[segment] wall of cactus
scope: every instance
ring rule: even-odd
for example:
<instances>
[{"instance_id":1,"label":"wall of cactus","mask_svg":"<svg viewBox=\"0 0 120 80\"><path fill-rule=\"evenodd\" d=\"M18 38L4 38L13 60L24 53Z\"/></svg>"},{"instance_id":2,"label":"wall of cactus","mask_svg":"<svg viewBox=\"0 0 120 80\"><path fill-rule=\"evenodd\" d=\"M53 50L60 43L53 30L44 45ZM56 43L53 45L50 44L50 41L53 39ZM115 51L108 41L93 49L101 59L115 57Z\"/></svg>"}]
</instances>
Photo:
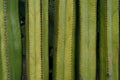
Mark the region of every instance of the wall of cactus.
<instances>
[{"instance_id":1,"label":"wall of cactus","mask_svg":"<svg viewBox=\"0 0 120 80\"><path fill-rule=\"evenodd\" d=\"M120 48L119 46L120 42L119 33L120 35L119 20L119 0L0 0L0 80L120 80Z\"/></svg>"}]
</instances>

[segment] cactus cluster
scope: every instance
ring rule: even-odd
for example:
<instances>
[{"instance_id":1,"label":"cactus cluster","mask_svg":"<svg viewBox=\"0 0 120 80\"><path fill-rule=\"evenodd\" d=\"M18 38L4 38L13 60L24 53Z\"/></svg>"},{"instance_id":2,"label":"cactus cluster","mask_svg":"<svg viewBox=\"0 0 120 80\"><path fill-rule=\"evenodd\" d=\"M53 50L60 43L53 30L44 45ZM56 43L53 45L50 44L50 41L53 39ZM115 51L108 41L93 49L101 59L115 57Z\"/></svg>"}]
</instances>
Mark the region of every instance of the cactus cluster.
<instances>
[{"instance_id":1,"label":"cactus cluster","mask_svg":"<svg viewBox=\"0 0 120 80\"><path fill-rule=\"evenodd\" d=\"M21 14L25 16L25 34L24 32L25 38L25 44L22 43L22 35L19 18L20 17L19 10L18 0L0 0L0 80L22 80L22 71L26 72L26 76L27 76L26 80L119 80L119 67L120 69L119 58L119 0L55 0L54 6L54 15L51 16L49 12L49 0L27 0L24 2L25 6L25 14ZM26 64L26 71L24 71L22 65L23 65L22 60L22 49L25 48ZM51 54L49 48L51 46L53 47L52 58L51 60L49 54ZM49 41L50 35L48 35L53 33L54 38L50 40L53 40L53 43ZM50 24L54 25L53 32L50 32ZM52 64L52 70L49 69ZM53 61L53 64L48 63ZM52 77L50 74L52 71ZM25 45L25 47L22 46Z\"/></svg>"}]
</instances>

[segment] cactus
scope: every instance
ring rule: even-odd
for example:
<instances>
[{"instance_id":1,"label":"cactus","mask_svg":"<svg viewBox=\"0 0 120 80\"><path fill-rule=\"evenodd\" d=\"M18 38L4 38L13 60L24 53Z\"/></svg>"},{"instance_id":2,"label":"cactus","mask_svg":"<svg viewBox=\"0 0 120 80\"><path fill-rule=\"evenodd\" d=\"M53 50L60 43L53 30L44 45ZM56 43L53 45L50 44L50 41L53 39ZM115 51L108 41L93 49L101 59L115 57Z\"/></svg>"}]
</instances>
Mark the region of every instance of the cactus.
<instances>
[{"instance_id":1,"label":"cactus","mask_svg":"<svg viewBox=\"0 0 120 80\"><path fill-rule=\"evenodd\" d=\"M79 33L79 49L80 47L79 52L79 78L82 80L95 80L96 78L96 0L79 0L79 8L80 6L79 11L80 11L79 15L80 13L79 18L79 28L80 26L79 30L80 28Z\"/></svg>"},{"instance_id":2,"label":"cactus","mask_svg":"<svg viewBox=\"0 0 120 80\"><path fill-rule=\"evenodd\" d=\"M21 78L21 38L20 31L18 11L18 0L1 0L0 3L0 38L1 36L0 45L0 60L1 58L0 62L1 64L0 75L1 75L0 80L20 80Z\"/></svg>"},{"instance_id":3,"label":"cactus","mask_svg":"<svg viewBox=\"0 0 120 80\"><path fill-rule=\"evenodd\" d=\"M21 65L22 67L21 58L22 52L21 47L26 43L24 49L26 49L26 66L27 80L49 80L49 65L51 65L48 61L49 57L48 52L48 47L52 47L54 44L53 59L53 80L97 80L95 79L104 80L119 80L119 29L119 0L55 0L55 4L54 21L54 38L53 43L48 44L48 37L48 33L49 29L48 17L49 13L48 12L48 0L26 0L25 5L26 15L22 14L22 16L26 17L26 22L25 34L26 42L22 43L21 42L21 35L19 21L19 17L18 8L18 0L0 0L0 80L22 80L22 74ZM50 18L52 18L51 16L50 14ZM96 66L96 62L98 62L97 64Z\"/></svg>"},{"instance_id":4,"label":"cactus","mask_svg":"<svg viewBox=\"0 0 120 80\"><path fill-rule=\"evenodd\" d=\"M27 79L30 80L48 80L48 66L49 68L48 63L48 0L27 0L26 3L26 51L27 67Z\"/></svg>"},{"instance_id":5,"label":"cactus","mask_svg":"<svg viewBox=\"0 0 120 80\"><path fill-rule=\"evenodd\" d=\"M119 2L118 0L100 0L99 3L99 13L98 17L100 30L100 42L99 46L100 48L99 52L100 50L99 56L100 54L100 80L118 80L118 75L119 71L118 66L119 46L119 10L118 6Z\"/></svg>"},{"instance_id":6,"label":"cactus","mask_svg":"<svg viewBox=\"0 0 120 80\"><path fill-rule=\"evenodd\" d=\"M65 23L66 21L66 17L65 16L66 12L64 11L66 11L65 7L66 5L66 1L64 0L58 1L60 0L56 0L55 9L55 14L56 12L55 17L55 23L54 36L55 34L54 38L55 36L54 43L55 43L54 46L54 50L53 61L54 61L53 66L53 70L54 72L53 73L54 77L53 75L53 80L64 80L64 60L65 48L64 50L65 46L65 32L66 28L64 27L66 27Z\"/></svg>"},{"instance_id":7,"label":"cactus","mask_svg":"<svg viewBox=\"0 0 120 80\"><path fill-rule=\"evenodd\" d=\"M53 59L54 57L53 61L54 59L53 67L54 71L53 69L53 80L74 80L74 41L75 25L75 1L73 0L56 0L55 11L55 27L54 31L55 36L54 43L55 41L54 48L54 54Z\"/></svg>"}]
</instances>

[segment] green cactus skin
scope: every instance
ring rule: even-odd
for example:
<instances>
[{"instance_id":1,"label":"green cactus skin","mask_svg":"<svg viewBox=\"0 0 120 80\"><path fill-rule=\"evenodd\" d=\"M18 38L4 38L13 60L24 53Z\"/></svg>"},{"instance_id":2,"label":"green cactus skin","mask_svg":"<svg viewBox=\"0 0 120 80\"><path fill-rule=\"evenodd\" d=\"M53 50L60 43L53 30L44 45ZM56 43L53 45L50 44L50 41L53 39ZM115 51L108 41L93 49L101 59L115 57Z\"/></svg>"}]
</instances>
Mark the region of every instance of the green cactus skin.
<instances>
[{"instance_id":1,"label":"green cactus skin","mask_svg":"<svg viewBox=\"0 0 120 80\"><path fill-rule=\"evenodd\" d=\"M75 37L75 0L67 0L66 3L66 30L65 35L66 33L65 37L65 41L66 39L65 44L65 62L64 67L65 65L64 70L64 80L74 80L74 54L75 56L74 52L74 48L75 44L74 46L75 40L74 41Z\"/></svg>"},{"instance_id":2,"label":"green cactus skin","mask_svg":"<svg viewBox=\"0 0 120 80\"><path fill-rule=\"evenodd\" d=\"M19 23L18 8L18 0L1 0L0 3L1 4L0 7L0 20L1 18L0 24L0 28L1 42L0 46L1 50L0 52L1 62L2 65L1 66L2 68L0 72L2 77L0 77L0 80L21 80L21 36Z\"/></svg>"},{"instance_id":3,"label":"green cactus skin","mask_svg":"<svg viewBox=\"0 0 120 80\"><path fill-rule=\"evenodd\" d=\"M26 56L27 58L27 80L40 80L42 79L41 74L42 76L41 68L42 70L41 63L41 25L40 21L41 23L40 18L40 0L32 1L34 0L27 0L26 15L27 18L25 19L27 20L26 23L27 27L26 25L26 32L27 42L26 40L27 46L26 45L27 49L26 47L27 51L26 49L27 52ZM36 64L37 62L37 66ZM39 77L38 75L39 73Z\"/></svg>"},{"instance_id":4,"label":"green cactus skin","mask_svg":"<svg viewBox=\"0 0 120 80\"><path fill-rule=\"evenodd\" d=\"M79 11L80 11L79 22L80 20L79 24L80 28L79 33L79 48L80 46L79 52L80 56L79 54L79 76L80 80L95 80L96 78L96 8L97 0L79 0L79 8L80 6Z\"/></svg>"},{"instance_id":5,"label":"green cactus skin","mask_svg":"<svg viewBox=\"0 0 120 80\"><path fill-rule=\"evenodd\" d=\"M1 63L0 61L1 66L0 69L1 67L0 71L0 75L1 75L0 79L3 80L1 79L6 80L7 80L7 72L6 68L7 70L6 65L6 54L5 50L6 52L5 47L5 39L4 32L5 34L4 25L4 1L2 0L0 0L0 38L1 36L0 45L1 50L0 48L1 51L0 52Z\"/></svg>"},{"instance_id":6,"label":"green cactus skin","mask_svg":"<svg viewBox=\"0 0 120 80\"><path fill-rule=\"evenodd\" d=\"M41 18L42 26L41 24L42 28L41 26L42 30L42 36L41 34L42 42L42 48L41 46L42 50L42 68L43 76L43 80L49 80L49 68L48 63L49 65L48 60L48 56L49 58L48 51L48 0L41 0L41 5L42 7L41 11L42 11L41 15L42 19Z\"/></svg>"},{"instance_id":7,"label":"green cactus skin","mask_svg":"<svg viewBox=\"0 0 120 80\"><path fill-rule=\"evenodd\" d=\"M75 10L74 5L75 7L75 1L73 0L56 0L55 11L56 15L55 16L55 36L54 43L55 41L54 48L54 54L53 61L54 59L53 67L54 71L53 69L53 80L74 80L74 41L75 25Z\"/></svg>"},{"instance_id":8,"label":"green cactus skin","mask_svg":"<svg viewBox=\"0 0 120 80\"><path fill-rule=\"evenodd\" d=\"M6 1L7 7L6 13L7 11L6 18L7 18L6 21L6 29L7 33L6 37L7 35L7 38L8 42L7 40L8 47L8 63L9 61L8 65L8 69L11 69L9 70L10 72L10 79L13 80L21 80L21 38L20 27L19 23L18 8L18 0L8 0Z\"/></svg>"},{"instance_id":9,"label":"green cactus skin","mask_svg":"<svg viewBox=\"0 0 120 80\"><path fill-rule=\"evenodd\" d=\"M99 11L100 11L99 15L99 19L100 33L100 45L99 43L100 51L99 49L100 53L100 80L118 80L118 58L119 54L118 56L119 46L119 10L118 6L119 2L118 0L100 0L99 3Z\"/></svg>"},{"instance_id":10,"label":"green cactus skin","mask_svg":"<svg viewBox=\"0 0 120 80\"><path fill-rule=\"evenodd\" d=\"M48 63L48 0L27 0L26 3L26 51L27 55L26 53L27 65L27 80L48 80L49 76L48 71L48 66L49 68Z\"/></svg>"},{"instance_id":11,"label":"green cactus skin","mask_svg":"<svg viewBox=\"0 0 120 80\"><path fill-rule=\"evenodd\" d=\"M65 9L66 5L66 0L63 0L59 1L61 0L56 0L55 9L55 23L54 36L55 34L54 38L55 36L54 43L54 49L53 62L54 60L53 65L53 80L64 80L64 66L65 62L64 61L65 47L65 38L66 24L65 26L66 22L66 16L65 18L66 11L66 7Z\"/></svg>"}]
</instances>

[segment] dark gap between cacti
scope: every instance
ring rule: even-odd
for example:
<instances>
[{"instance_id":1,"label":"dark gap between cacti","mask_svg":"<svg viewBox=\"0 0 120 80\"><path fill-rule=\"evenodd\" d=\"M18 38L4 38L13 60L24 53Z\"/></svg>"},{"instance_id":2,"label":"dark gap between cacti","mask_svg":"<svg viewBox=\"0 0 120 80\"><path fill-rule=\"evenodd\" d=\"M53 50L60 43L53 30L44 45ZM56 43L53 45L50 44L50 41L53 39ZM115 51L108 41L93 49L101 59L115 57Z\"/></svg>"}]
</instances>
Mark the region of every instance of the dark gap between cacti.
<instances>
[{"instance_id":1,"label":"dark gap between cacti","mask_svg":"<svg viewBox=\"0 0 120 80\"><path fill-rule=\"evenodd\" d=\"M76 29L75 38L76 36L75 41L75 48L76 46L75 51L75 58L76 56L75 61L75 80L80 80L80 76L78 72L79 70L79 65L78 67L79 61L79 51L80 47L79 44L81 43L77 43L81 41L79 41L80 39L79 38L80 34L79 36L80 30L80 28L79 25L80 27L79 23L80 21L78 17L80 16L80 14L79 9L80 11L79 7L80 3L79 5L79 0L76 0L76 7L75 5L76 11L76 27L75 31Z\"/></svg>"},{"instance_id":2,"label":"dark gap between cacti","mask_svg":"<svg viewBox=\"0 0 120 80\"><path fill-rule=\"evenodd\" d=\"M99 55L99 24L98 26L99 22L98 19L99 21L98 17L99 19L99 0L97 2L97 11L96 9L97 16L96 14L97 18L97 28L96 32L97 30L96 35L97 33L96 38L97 38L96 41L96 80L99 80L99 65L100 61L99 58L100 60Z\"/></svg>"},{"instance_id":3,"label":"dark gap between cacti","mask_svg":"<svg viewBox=\"0 0 120 80\"><path fill-rule=\"evenodd\" d=\"M26 31L25 33L25 0L19 0L19 18L21 31L21 35L22 49L22 54L21 52L22 56L22 73L21 80L26 80L26 50L24 49L26 49L25 45L26 47L25 43L26 45L25 35Z\"/></svg>"},{"instance_id":4,"label":"dark gap between cacti","mask_svg":"<svg viewBox=\"0 0 120 80\"><path fill-rule=\"evenodd\" d=\"M54 79L52 78L53 74L53 46L54 32L54 0L49 0L49 80L50 80Z\"/></svg>"},{"instance_id":5,"label":"dark gap between cacti","mask_svg":"<svg viewBox=\"0 0 120 80\"><path fill-rule=\"evenodd\" d=\"M96 11L97 15L96 13L97 18L96 22L97 20L97 26L96 30L97 28L96 32L97 30L96 35L96 39L97 37L96 42L96 80L99 80L100 79L99 75L100 69L99 65L100 67L99 63L100 64L99 51L99 39L100 41L99 36L99 31L100 33L99 29L100 31L99 27L98 23L99 25L99 0L97 2L97 10Z\"/></svg>"}]
</instances>

